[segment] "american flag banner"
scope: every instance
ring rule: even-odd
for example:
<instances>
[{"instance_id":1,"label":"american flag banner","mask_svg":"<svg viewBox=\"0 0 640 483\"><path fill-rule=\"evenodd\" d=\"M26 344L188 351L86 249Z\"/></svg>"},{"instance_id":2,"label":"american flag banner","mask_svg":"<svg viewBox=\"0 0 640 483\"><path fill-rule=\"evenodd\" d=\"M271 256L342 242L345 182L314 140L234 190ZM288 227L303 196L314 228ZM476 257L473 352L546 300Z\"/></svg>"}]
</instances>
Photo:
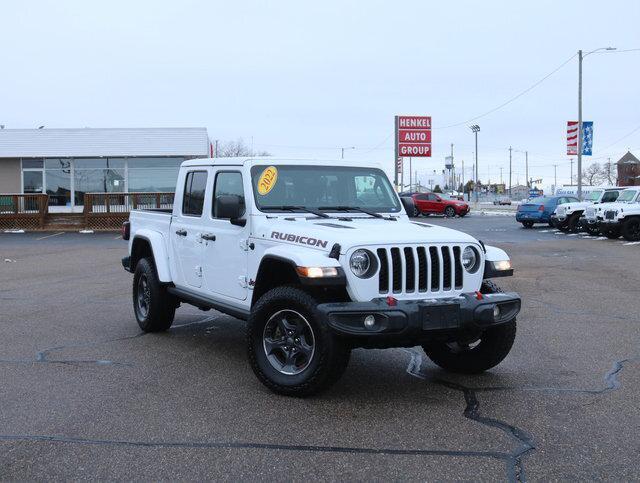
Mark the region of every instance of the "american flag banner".
<instances>
[{"instance_id":1,"label":"american flag banner","mask_svg":"<svg viewBox=\"0 0 640 483\"><path fill-rule=\"evenodd\" d=\"M582 130L583 134L582 147L582 154L588 156L592 155L593 137L593 121L588 121L583 123Z\"/></svg>"},{"instance_id":2,"label":"american flag banner","mask_svg":"<svg viewBox=\"0 0 640 483\"><path fill-rule=\"evenodd\" d=\"M567 155L577 155L578 149L578 121L567 121Z\"/></svg>"},{"instance_id":3,"label":"american flag banner","mask_svg":"<svg viewBox=\"0 0 640 483\"><path fill-rule=\"evenodd\" d=\"M578 121L567 121L567 155L577 155L578 151ZM583 121L582 126L582 155L592 155L593 137L593 121Z\"/></svg>"}]
</instances>

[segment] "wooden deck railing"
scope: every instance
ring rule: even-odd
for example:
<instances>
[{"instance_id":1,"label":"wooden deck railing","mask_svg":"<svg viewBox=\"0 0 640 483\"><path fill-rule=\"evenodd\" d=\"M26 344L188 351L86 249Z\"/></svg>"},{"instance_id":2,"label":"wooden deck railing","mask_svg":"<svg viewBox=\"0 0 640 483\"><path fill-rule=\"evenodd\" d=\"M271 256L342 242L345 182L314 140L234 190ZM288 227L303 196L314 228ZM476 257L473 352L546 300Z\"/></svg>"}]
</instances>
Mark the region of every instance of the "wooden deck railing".
<instances>
[{"instance_id":1,"label":"wooden deck railing","mask_svg":"<svg viewBox=\"0 0 640 483\"><path fill-rule=\"evenodd\" d=\"M84 210L85 224L87 228L96 229L117 229L128 217L129 212L134 209L172 209L173 205L174 193L170 192L134 192L132 193L88 193L84 195Z\"/></svg>"},{"instance_id":2,"label":"wooden deck railing","mask_svg":"<svg viewBox=\"0 0 640 483\"><path fill-rule=\"evenodd\" d=\"M0 194L0 229L38 229L43 227L45 222L45 218L48 211L48 195L44 194Z\"/></svg>"}]
</instances>

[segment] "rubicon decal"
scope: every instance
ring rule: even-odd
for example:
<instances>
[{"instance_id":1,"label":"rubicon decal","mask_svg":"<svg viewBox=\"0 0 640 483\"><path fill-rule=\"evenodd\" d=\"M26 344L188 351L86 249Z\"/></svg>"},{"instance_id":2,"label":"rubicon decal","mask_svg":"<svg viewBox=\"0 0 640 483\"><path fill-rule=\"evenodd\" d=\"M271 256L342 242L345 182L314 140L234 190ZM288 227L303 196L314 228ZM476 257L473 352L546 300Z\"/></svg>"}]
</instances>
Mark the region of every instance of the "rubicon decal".
<instances>
[{"instance_id":1,"label":"rubicon decal","mask_svg":"<svg viewBox=\"0 0 640 483\"><path fill-rule=\"evenodd\" d=\"M328 244L328 241L317 239L312 237L276 232L275 231L271 233L271 239L277 239L285 241L297 243L305 245L321 247L322 248L326 248Z\"/></svg>"}]
</instances>

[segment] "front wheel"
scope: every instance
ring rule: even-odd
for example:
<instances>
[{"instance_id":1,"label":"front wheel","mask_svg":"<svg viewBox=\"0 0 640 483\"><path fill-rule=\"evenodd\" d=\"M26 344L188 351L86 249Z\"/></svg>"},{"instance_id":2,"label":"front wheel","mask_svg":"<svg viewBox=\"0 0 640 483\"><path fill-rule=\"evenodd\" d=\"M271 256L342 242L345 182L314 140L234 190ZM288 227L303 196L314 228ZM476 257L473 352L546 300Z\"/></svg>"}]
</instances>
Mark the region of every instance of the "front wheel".
<instances>
[{"instance_id":1,"label":"front wheel","mask_svg":"<svg viewBox=\"0 0 640 483\"><path fill-rule=\"evenodd\" d=\"M529 229L533 227L534 226L534 222L532 221L523 221L522 223L523 227Z\"/></svg>"},{"instance_id":2,"label":"front wheel","mask_svg":"<svg viewBox=\"0 0 640 483\"><path fill-rule=\"evenodd\" d=\"M452 206L448 207L444 210L444 214L445 216L450 218L455 217L455 210Z\"/></svg>"},{"instance_id":3,"label":"front wheel","mask_svg":"<svg viewBox=\"0 0 640 483\"><path fill-rule=\"evenodd\" d=\"M614 228L616 229L612 229L605 231L603 231L604 236L605 236L609 239L617 239L620 237L621 233L620 234L620 229Z\"/></svg>"},{"instance_id":4,"label":"front wheel","mask_svg":"<svg viewBox=\"0 0 640 483\"><path fill-rule=\"evenodd\" d=\"M595 236L599 235L600 231L597 225L597 223L593 223L593 224L586 223L585 225L585 229L589 235Z\"/></svg>"},{"instance_id":5,"label":"front wheel","mask_svg":"<svg viewBox=\"0 0 640 483\"><path fill-rule=\"evenodd\" d=\"M472 336L446 342L436 341L425 343L423 349L427 356L436 364L445 370L451 372L467 374L476 374L488 370L503 361L510 351L514 343L516 332L516 317L511 321L485 330ZM481 288L481 292L486 294L503 292L501 288L491 281L484 281Z\"/></svg>"},{"instance_id":6,"label":"front wheel","mask_svg":"<svg viewBox=\"0 0 640 483\"><path fill-rule=\"evenodd\" d=\"M640 241L640 218L635 218L630 218L625 221L622 226L622 234L626 241Z\"/></svg>"},{"instance_id":7,"label":"front wheel","mask_svg":"<svg viewBox=\"0 0 640 483\"><path fill-rule=\"evenodd\" d=\"M567 223L567 231L572 233L576 233L580 231L581 222L580 221L580 213L577 213L570 216Z\"/></svg>"},{"instance_id":8,"label":"front wheel","mask_svg":"<svg viewBox=\"0 0 640 483\"><path fill-rule=\"evenodd\" d=\"M419 217L420 216L420 212L417 207L414 207L413 211L413 215L411 216L415 217Z\"/></svg>"},{"instance_id":9,"label":"front wheel","mask_svg":"<svg viewBox=\"0 0 640 483\"><path fill-rule=\"evenodd\" d=\"M248 323L247 332L248 355L254 373L263 384L274 392L282 395L303 397L317 393L329 387L340 378L347 366L350 355L350 348L332 334L316 308L318 302L311 296L297 287L283 286L271 290L259 299L252 310Z\"/></svg>"},{"instance_id":10,"label":"front wheel","mask_svg":"<svg viewBox=\"0 0 640 483\"><path fill-rule=\"evenodd\" d=\"M157 332L164 331L170 328L173 322L177 305L176 299L168 293L165 286L161 284L158 279L154 263L151 258L142 258L137 263L133 279L133 302L136 319L141 329L146 332Z\"/></svg>"}]
</instances>

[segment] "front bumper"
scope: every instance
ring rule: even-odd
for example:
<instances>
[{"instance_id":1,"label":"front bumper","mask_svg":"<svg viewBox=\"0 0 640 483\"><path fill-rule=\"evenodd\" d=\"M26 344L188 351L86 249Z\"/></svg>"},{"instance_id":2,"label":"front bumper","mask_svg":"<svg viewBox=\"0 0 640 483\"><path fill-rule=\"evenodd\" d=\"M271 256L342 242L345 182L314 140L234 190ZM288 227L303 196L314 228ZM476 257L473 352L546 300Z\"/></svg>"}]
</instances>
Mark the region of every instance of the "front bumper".
<instances>
[{"instance_id":1,"label":"front bumper","mask_svg":"<svg viewBox=\"0 0 640 483\"><path fill-rule=\"evenodd\" d=\"M458 297L442 299L412 300L398 300L395 305L390 305L384 297L367 302L326 303L318 305L318 309L333 332L341 336L391 342L400 340L417 342L428 339L439 332L455 332L467 330L481 330L508 322L514 319L520 310L521 300L518 293L481 294L481 298L475 294L463 294ZM364 319L370 314L376 319L372 327L365 327ZM496 306L500 309L498 315L493 314Z\"/></svg>"},{"instance_id":2,"label":"front bumper","mask_svg":"<svg viewBox=\"0 0 640 483\"><path fill-rule=\"evenodd\" d=\"M598 219L597 224L598 228L602 231L608 231L617 230L621 228L621 221L617 219Z\"/></svg>"}]
</instances>

